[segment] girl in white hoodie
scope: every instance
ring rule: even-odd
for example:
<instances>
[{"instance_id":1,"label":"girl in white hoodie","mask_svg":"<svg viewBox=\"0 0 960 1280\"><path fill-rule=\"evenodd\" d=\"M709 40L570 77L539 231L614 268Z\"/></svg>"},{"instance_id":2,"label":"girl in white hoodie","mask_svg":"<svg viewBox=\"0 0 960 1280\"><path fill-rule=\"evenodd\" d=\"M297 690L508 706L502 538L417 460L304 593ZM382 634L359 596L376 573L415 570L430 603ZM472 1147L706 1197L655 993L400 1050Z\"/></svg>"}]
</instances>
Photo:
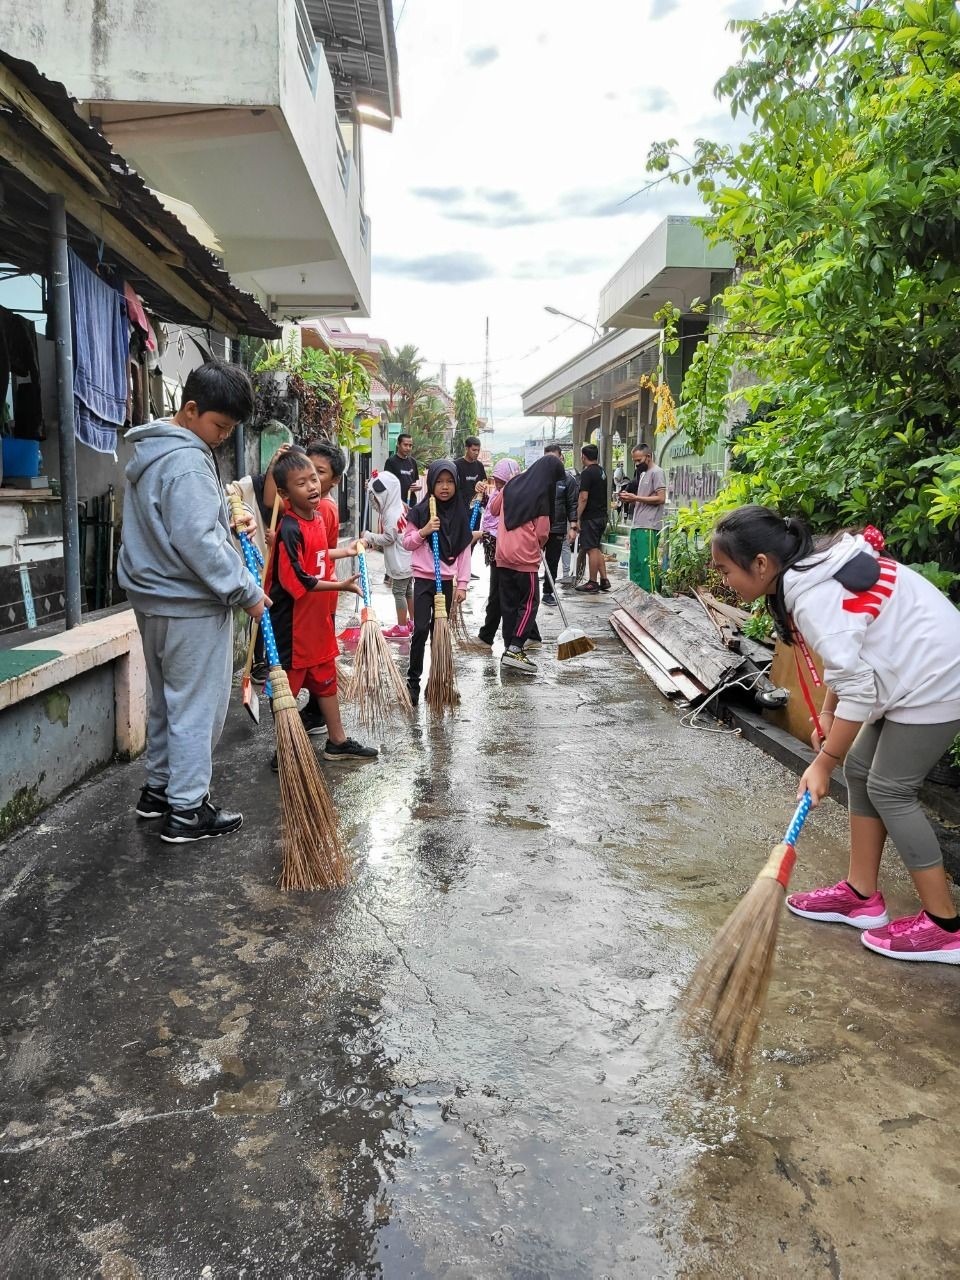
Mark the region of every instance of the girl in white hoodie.
<instances>
[{"instance_id":1,"label":"girl in white hoodie","mask_svg":"<svg viewBox=\"0 0 960 1280\"><path fill-rule=\"evenodd\" d=\"M411 637L413 629L413 575L411 554L403 547L402 538L406 523L406 508L401 499L401 485L396 476L387 471L374 474L367 486L371 508L378 515L379 533L368 532L364 536L367 544L383 551L386 572L390 579L397 615L397 624L383 634L391 638L402 639Z\"/></svg>"},{"instance_id":2,"label":"girl in white hoodie","mask_svg":"<svg viewBox=\"0 0 960 1280\"><path fill-rule=\"evenodd\" d=\"M883 538L876 530L815 542L804 523L759 506L746 506L720 519L711 542L712 560L727 584L748 602L764 597L782 641L795 646L805 666L808 646L821 657L828 692L820 718L823 737L812 735L817 756L800 781L799 794L809 789L815 805L828 792L832 770L843 761L849 796L851 855L847 879L835 885L789 896L787 906L798 916L857 927L865 946L890 958L960 964L960 919L950 893L937 838L917 796L925 776L960 732L960 611L924 577L882 554ZM918 915L890 922L877 882L882 852L888 833L909 870L923 908Z\"/></svg>"}]
</instances>

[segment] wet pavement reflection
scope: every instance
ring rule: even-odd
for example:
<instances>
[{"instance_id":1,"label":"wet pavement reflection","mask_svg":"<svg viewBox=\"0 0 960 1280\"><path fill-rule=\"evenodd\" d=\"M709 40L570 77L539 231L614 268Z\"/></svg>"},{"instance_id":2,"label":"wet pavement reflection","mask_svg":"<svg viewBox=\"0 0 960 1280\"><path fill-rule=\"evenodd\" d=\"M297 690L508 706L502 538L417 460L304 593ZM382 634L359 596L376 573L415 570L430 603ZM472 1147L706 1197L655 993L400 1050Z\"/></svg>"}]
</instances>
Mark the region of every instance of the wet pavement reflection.
<instances>
[{"instance_id":1,"label":"wet pavement reflection","mask_svg":"<svg viewBox=\"0 0 960 1280\"><path fill-rule=\"evenodd\" d=\"M948 1108L954 1036L943 1028L942 1009L957 1004L953 972L900 972L847 937L787 924L756 1080L746 1099L726 1096L678 1040L671 1009L685 973L754 874L791 810L795 783L785 771L733 736L686 730L606 629L609 600L572 602L578 621L599 639L596 653L560 666L544 648L536 681L500 675L495 655L460 658L461 711L439 723L421 706L414 721L390 726L378 765L326 769L356 861L356 882L340 895L285 897L276 890L279 819L269 731L233 714L218 757L218 799L246 813L240 837L170 853L131 812L140 767L116 766L53 810L4 850L0 867L3 1074L0 1095L0 1273L13 1276L222 1276L549 1277L869 1274L873 1256L898 1276L918 1250L903 1234L898 1177L908 1177L932 1223L918 1257L934 1275L957 1243L932 1206L958 1179L948 1148L931 1169L923 1140ZM803 886L841 874L844 816L831 804L817 814L800 861ZM880 1178L874 1162L893 1152L901 1173ZM894 900L908 888L891 864Z\"/></svg>"}]
</instances>

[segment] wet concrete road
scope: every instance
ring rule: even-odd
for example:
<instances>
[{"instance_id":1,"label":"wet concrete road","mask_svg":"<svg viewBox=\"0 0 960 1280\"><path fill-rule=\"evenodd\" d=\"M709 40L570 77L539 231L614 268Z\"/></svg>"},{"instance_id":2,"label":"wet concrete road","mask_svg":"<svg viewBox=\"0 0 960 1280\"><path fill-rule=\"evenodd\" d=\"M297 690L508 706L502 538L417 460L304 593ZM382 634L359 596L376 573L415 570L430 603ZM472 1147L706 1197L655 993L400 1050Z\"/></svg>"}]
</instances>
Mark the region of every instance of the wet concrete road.
<instances>
[{"instance_id":1,"label":"wet concrete road","mask_svg":"<svg viewBox=\"0 0 960 1280\"><path fill-rule=\"evenodd\" d=\"M597 653L561 666L545 655L539 680L501 679L493 658L461 658L463 710L439 726L420 708L415 724L388 732L380 765L327 769L357 866L356 884L338 896L286 897L275 890L278 815L269 730L233 716L219 754L217 799L246 812L242 836L172 853L131 812L142 774L138 764L113 768L48 813L0 855L0 1048L0 1275L14 1277L545 1277L957 1275L958 1266L956 1073L958 972L942 966L899 966L865 951L851 931L787 920L756 1079L746 1100L727 1097L690 1061L670 1016L677 989L710 935L746 887L791 812L794 779L737 738L685 729L606 629L607 601L582 601L574 611L600 641ZM844 815L830 803L817 812L803 843L797 881L803 887L842 875ZM885 884L895 909L912 907L908 884L891 854Z\"/></svg>"}]
</instances>

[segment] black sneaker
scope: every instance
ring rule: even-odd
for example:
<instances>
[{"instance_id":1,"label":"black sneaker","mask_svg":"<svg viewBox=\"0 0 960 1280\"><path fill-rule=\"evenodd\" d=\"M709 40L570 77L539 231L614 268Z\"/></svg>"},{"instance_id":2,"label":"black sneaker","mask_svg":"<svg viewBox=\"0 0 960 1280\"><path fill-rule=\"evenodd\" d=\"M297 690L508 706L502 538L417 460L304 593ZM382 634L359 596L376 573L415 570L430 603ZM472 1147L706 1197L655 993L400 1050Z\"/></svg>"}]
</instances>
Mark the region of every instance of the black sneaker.
<instances>
[{"instance_id":1,"label":"black sneaker","mask_svg":"<svg viewBox=\"0 0 960 1280\"><path fill-rule=\"evenodd\" d=\"M600 586L592 580L588 581L575 587L574 590L579 593L586 594L596 594L601 590Z\"/></svg>"},{"instance_id":2,"label":"black sneaker","mask_svg":"<svg viewBox=\"0 0 960 1280\"><path fill-rule=\"evenodd\" d=\"M150 786L145 786L142 790L135 808L135 812L138 817L145 819L154 819L163 817L167 814L169 807L165 790L151 788Z\"/></svg>"},{"instance_id":3,"label":"black sneaker","mask_svg":"<svg viewBox=\"0 0 960 1280\"><path fill-rule=\"evenodd\" d=\"M251 679L254 683L263 684L267 681L269 674L269 668L267 663L263 661L253 663L251 670Z\"/></svg>"},{"instance_id":4,"label":"black sneaker","mask_svg":"<svg viewBox=\"0 0 960 1280\"><path fill-rule=\"evenodd\" d=\"M411 701L414 706L418 706L420 695L420 685L419 681L411 681L407 680L407 687Z\"/></svg>"},{"instance_id":5,"label":"black sneaker","mask_svg":"<svg viewBox=\"0 0 960 1280\"><path fill-rule=\"evenodd\" d=\"M335 761L352 759L361 760L372 760L378 758L379 753L377 749L371 747L367 747L352 739L348 738L343 742L336 745L328 738L324 748L323 755L325 759Z\"/></svg>"},{"instance_id":6,"label":"black sneaker","mask_svg":"<svg viewBox=\"0 0 960 1280\"><path fill-rule=\"evenodd\" d=\"M322 711L307 704L300 713L300 719L308 735L315 736L319 735L325 730L326 724Z\"/></svg>"},{"instance_id":7,"label":"black sneaker","mask_svg":"<svg viewBox=\"0 0 960 1280\"><path fill-rule=\"evenodd\" d=\"M274 752L270 762L270 767L271 771L278 774L280 766L279 765L278 754Z\"/></svg>"},{"instance_id":8,"label":"black sneaker","mask_svg":"<svg viewBox=\"0 0 960 1280\"><path fill-rule=\"evenodd\" d=\"M599 589L603 592L607 592L611 590L611 584L608 578L601 578L599 584Z\"/></svg>"},{"instance_id":9,"label":"black sneaker","mask_svg":"<svg viewBox=\"0 0 960 1280\"><path fill-rule=\"evenodd\" d=\"M556 597L551 593L548 592L543 595L542 602L545 606L552 607L557 607L557 602Z\"/></svg>"},{"instance_id":10,"label":"black sneaker","mask_svg":"<svg viewBox=\"0 0 960 1280\"><path fill-rule=\"evenodd\" d=\"M227 812L217 808L207 799L195 808L187 810L168 809L160 834L162 841L169 843L185 843L229 834L238 830L243 822L242 814Z\"/></svg>"}]
</instances>

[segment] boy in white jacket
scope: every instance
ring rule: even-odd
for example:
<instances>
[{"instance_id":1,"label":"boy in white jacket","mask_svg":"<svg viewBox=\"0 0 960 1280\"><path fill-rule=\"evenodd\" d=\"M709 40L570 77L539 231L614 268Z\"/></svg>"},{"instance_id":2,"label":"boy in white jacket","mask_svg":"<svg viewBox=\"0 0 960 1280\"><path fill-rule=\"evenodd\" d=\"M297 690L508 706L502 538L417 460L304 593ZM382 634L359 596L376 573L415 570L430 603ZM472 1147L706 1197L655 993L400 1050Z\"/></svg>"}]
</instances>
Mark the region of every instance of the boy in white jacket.
<instances>
[{"instance_id":1,"label":"boy in white jacket","mask_svg":"<svg viewBox=\"0 0 960 1280\"><path fill-rule=\"evenodd\" d=\"M413 575L411 555L403 546L402 538L406 523L406 509L401 497L401 486L396 476L390 472L374 473L367 486L371 508L377 514L380 532L367 532L364 537L367 544L383 552L386 572L390 579L397 615L397 624L383 633L390 638L405 639L411 636L413 629Z\"/></svg>"},{"instance_id":2,"label":"boy in white jacket","mask_svg":"<svg viewBox=\"0 0 960 1280\"><path fill-rule=\"evenodd\" d=\"M919 789L928 772L960 732L960 611L922 576L882 554L883 538L875 529L855 537L846 534L816 545L804 523L758 506L746 506L720 518L711 543L712 560L727 584L748 602L764 596L782 640L792 645L806 643L821 656L828 693L820 718L823 737L813 734L817 756L800 781L799 793L809 789L815 805L827 793L833 768L843 760L849 796L851 855L847 880L811 892L791 895L786 904L794 914L819 921L845 923L859 929L864 946L892 958L960 964L960 920L951 896L936 835L919 802ZM917 915L890 922L877 879L885 840L889 834L909 871L924 909Z\"/></svg>"}]
</instances>

